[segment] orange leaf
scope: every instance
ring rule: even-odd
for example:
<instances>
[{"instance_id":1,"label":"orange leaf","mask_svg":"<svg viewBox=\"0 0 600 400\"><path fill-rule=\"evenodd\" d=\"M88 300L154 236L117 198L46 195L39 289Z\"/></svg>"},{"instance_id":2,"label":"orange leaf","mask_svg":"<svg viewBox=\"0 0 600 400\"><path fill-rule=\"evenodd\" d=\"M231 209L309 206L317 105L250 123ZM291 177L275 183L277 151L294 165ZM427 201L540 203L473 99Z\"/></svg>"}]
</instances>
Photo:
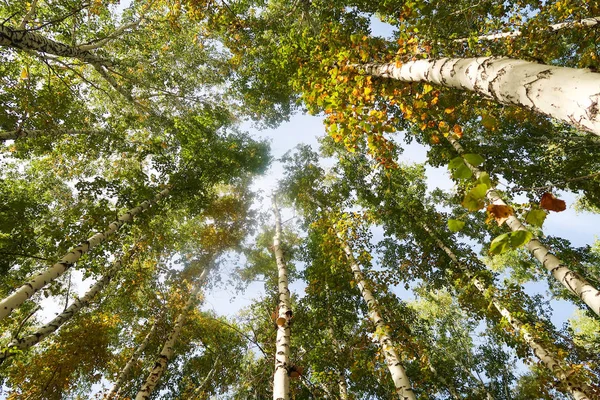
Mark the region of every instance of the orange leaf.
<instances>
[{"instance_id":1,"label":"orange leaf","mask_svg":"<svg viewBox=\"0 0 600 400\"><path fill-rule=\"evenodd\" d=\"M460 138L462 137L463 133L462 129L459 125L455 124L453 127L453 132Z\"/></svg>"},{"instance_id":2,"label":"orange leaf","mask_svg":"<svg viewBox=\"0 0 600 400\"><path fill-rule=\"evenodd\" d=\"M503 224L508 218L514 214L513 210L510 206L502 205L490 204L487 208L489 215L495 219L499 226Z\"/></svg>"},{"instance_id":3,"label":"orange leaf","mask_svg":"<svg viewBox=\"0 0 600 400\"><path fill-rule=\"evenodd\" d=\"M553 194L547 192L542 195L542 197L540 202L540 206L545 209L551 211L560 212L566 210L566 205L565 201L556 198Z\"/></svg>"}]
</instances>

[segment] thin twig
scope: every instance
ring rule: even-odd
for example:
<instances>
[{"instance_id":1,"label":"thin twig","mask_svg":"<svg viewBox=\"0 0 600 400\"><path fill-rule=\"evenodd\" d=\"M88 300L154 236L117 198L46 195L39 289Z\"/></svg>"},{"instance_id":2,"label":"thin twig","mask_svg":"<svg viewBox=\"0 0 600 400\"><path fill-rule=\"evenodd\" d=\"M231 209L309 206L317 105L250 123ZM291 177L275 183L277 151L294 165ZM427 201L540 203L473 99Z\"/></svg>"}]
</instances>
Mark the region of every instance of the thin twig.
<instances>
[{"instance_id":1,"label":"thin twig","mask_svg":"<svg viewBox=\"0 0 600 400\"><path fill-rule=\"evenodd\" d=\"M19 325L19 326L16 331L12 336L12 340L18 340L18 337L27 320L33 316L41 307L38 305L37 305L32 312L23 319Z\"/></svg>"}]
</instances>

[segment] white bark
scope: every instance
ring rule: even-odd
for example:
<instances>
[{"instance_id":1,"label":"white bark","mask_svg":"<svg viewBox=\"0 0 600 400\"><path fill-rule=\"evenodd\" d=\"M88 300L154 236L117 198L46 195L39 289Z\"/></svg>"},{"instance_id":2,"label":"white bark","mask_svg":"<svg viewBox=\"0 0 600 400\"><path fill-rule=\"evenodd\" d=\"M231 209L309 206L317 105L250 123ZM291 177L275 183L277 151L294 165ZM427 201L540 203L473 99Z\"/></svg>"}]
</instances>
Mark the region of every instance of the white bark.
<instances>
[{"instance_id":1,"label":"white bark","mask_svg":"<svg viewBox=\"0 0 600 400\"><path fill-rule=\"evenodd\" d=\"M202 284L208 273L209 268L205 267L196 283L184 308L177 318L172 331L164 345L159 356L154 365L146 381L136 396L135 400L148 400L156 385L166 368L168 361L173 357L174 351L174 347L189 313L193 308L197 299L197 296L201 288Z\"/></svg>"},{"instance_id":2,"label":"white bark","mask_svg":"<svg viewBox=\"0 0 600 400\"><path fill-rule=\"evenodd\" d=\"M20 339L13 339L4 350L0 353L0 363L10 356L15 349L25 350L35 345L57 330L66 322L79 312L82 308L87 306L93 300L96 295L104 289L121 267L122 261L118 259L111 267L103 277L99 280L80 298L75 298L72 304L61 313L48 323L38 329L32 334Z\"/></svg>"},{"instance_id":3,"label":"white bark","mask_svg":"<svg viewBox=\"0 0 600 400\"><path fill-rule=\"evenodd\" d=\"M376 328L376 335L383 353L397 393L400 399L405 400L416 400L410 381L400 361L400 358L391 337L389 330L381 316L378 303L372 293L368 288L360 267L356 261L349 246L338 231L337 236L341 240L342 246L354 276L354 279L361 294L367 305L369 318Z\"/></svg>"},{"instance_id":4,"label":"white bark","mask_svg":"<svg viewBox=\"0 0 600 400\"><path fill-rule=\"evenodd\" d=\"M289 380L290 356L290 343L291 333L290 322L292 315L290 296L290 291L288 285L288 273L281 247L281 236L282 232L280 215L275 194L272 194L272 207L275 218L275 234L273 238L273 250L275 255L278 272L278 285L279 299L277 317L276 353L275 356L275 368L273 384L273 400L289 400L290 396Z\"/></svg>"},{"instance_id":5,"label":"white bark","mask_svg":"<svg viewBox=\"0 0 600 400\"><path fill-rule=\"evenodd\" d=\"M505 318L520 336L525 343L530 347L533 353L541 362L546 367L551 371L558 380L565 384L565 390L578 400L591 400L593 396L591 389L585 385L578 385L573 382L571 378L570 367L556 358L557 357L536 340L534 335L530 332L528 326L524 324L517 318L512 315L509 310L505 308L494 294L494 287L491 288L479 279L467 265L461 262L453 251L447 246L443 242L425 223L419 222L421 226L430 236L441 250L445 252L455 265L461 269L466 276L470 278L476 288L481 294L485 298L489 295L494 308Z\"/></svg>"},{"instance_id":6,"label":"white bark","mask_svg":"<svg viewBox=\"0 0 600 400\"><path fill-rule=\"evenodd\" d=\"M7 25L2 24L0 27L0 46L6 46L23 50L31 50L63 57L72 58L76 58L90 64L113 65L107 60L101 58L89 51L80 49L76 47L70 46L47 38L35 32L22 29L16 29L12 28Z\"/></svg>"},{"instance_id":7,"label":"white bark","mask_svg":"<svg viewBox=\"0 0 600 400\"><path fill-rule=\"evenodd\" d=\"M578 69L545 65L516 59L485 57L478 58L444 58L437 60L426 59L408 62L399 66L393 63L385 64L365 64L352 66L373 76L389 78L405 82L426 82L447 87L470 91L504 104L519 105L537 112L568 123L580 129L600 135L600 74L587 69Z\"/></svg>"},{"instance_id":8,"label":"white bark","mask_svg":"<svg viewBox=\"0 0 600 400\"><path fill-rule=\"evenodd\" d=\"M149 332L147 333L142 342L135 350L127 362L125 366L121 371L113 387L106 397L107 400L112 400L116 395L118 399L118 394L123 384L127 378L130 371L141 355L149 343L151 338L156 331L159 322L161 318L157 317L152 326Z\"/></svg>"},{"instance_id":9,"label":"white bark","mask_svg":"<svg viewBox=\"0 0 600 400\"><path fill-rule=\"evenodd\" d=\"M592 18L587 18L576 21L566 22L554 24L547 26L546 30L550 32L554 32L559 30L577 27L592 27L600 23L600 17L590 17ZM478 41L483 40L493 40L506 38L519 37L522 33L519 29L511 32L505 32L493 34L479 36L476 38ZM467 42L470 38L461 38L453 40L454 42L461 43Z\"/></svg>"},{"instance_id":10,"label":"white bark","mask_svg":"<svg viewBox=\"0 0 600 400\"><path fill-rule=\"evenodd\" d=\"M341 372L338 377L338 382L339 394L340 400L349 400L348 390L346 378L345 373Z\"/></svg>"},{"instance_id":11,"label":"white bark","mask_svg":"<svg viewBox=\"0 0 600 400\"><path fill-rule=\"evenodd\" d=\"M168 187L157 194L154 199L144 201L138 206L128 211L119 217L109 225L107 231L97 233L73 249L61 258L61 260L49 268L43 271L13 293L0 301L0 320L4 319L17 307L42 288L56 279L77 262L82 256L101 243L113 234L124 224L132 221L135 216L143 212L164 197L170 192L170 188Z\"/></svg>"},{"instance_id":12,"label":"white bark","mask_svg":"<svg viewBox=\"0 0 600 400\"><path fill-rule=\"evenodd\" d=\"M17 129L12 131L0 131L0 141L13 140L21 138L35 137L43 135L50 135L55 136L60 135L93 134L104 133L100 130L79 130L57 129L46 130L28 129Z\"/></svg>"},{"instance_id":13,"label":"white bark","mask_svg":"<svg viewBox=\"0 0 600 400\"><path fill-rule=\"evenodd\" d=\"M566 288L571 292L576 295L592 309L596 314L600 315L600 292L576 272L571 270L565 265L553 254L534 236L525 246L533 256ZM527 230L517 217L513 215L507 219L506 223L512 231ZM486 195L488 199L492 204L501 205L506 205L496 190L492 188L488 190ZM446 138L460 155L464 154L464 150L455 138L450 135ZM466 165L470 168L476 178L481 175L482 171L470 164L465 160Z\"/></svg>"}]
</instances>

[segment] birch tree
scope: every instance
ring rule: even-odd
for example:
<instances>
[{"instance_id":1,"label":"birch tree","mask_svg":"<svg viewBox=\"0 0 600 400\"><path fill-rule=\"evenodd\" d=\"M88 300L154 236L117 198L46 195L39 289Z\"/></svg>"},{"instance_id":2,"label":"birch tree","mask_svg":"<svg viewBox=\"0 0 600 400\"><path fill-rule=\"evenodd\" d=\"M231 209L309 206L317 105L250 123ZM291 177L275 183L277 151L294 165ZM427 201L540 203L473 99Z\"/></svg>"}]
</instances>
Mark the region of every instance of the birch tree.
<instances>
[{"instance_id":1,"label":"birch tree","mask_svg":"<svg viewBox=\"0 0 600 400\"><path fill-rule=\"evenodd\" d=\"M22 338L14 338L0 354L0 363L13 354L15 350L25 350L35 345L43 340L61 327L65 323L71 319L81 308L85 307L108 285L115 275L121 269L122 263L122 259L118 259L108 270L81 298L75 298L71 305L49 322L35 331L35 332Z\"/></svg>"},{"instance_id":2,"label":"birch tree","mask_svg":"<svg viewBox=\"0 0 600 400\"><path fill-rule=\"evenodd\" d=\"M160 192L151 200L147 200L143 202L138 206L127 211L109 225L106 231L97 233L73 249L58 262L51 267L39 273L30 281L18 289L11 295L0 301L0 320L6 317L16 308L42 288L60 276L77 262L82 256L114 234L123 224L131 222L136 215L147 210L154 204L168 195L170 191L170 186Z\"/></svg>"},{"instance_id":3,"label":"birch tree","mask_svg":"<svg viewBox=\"0 0 600 400\"><path fill-rule=\"evenodd\" d=\"M273 381L273 400L288 400L290 397L290 387L289 378L292 366L290 361L291 331L290 325L293 315L291 307L290 294L288 279L288 271L285 263L281 245L281 236L282 232L280 212L277 203L276 195L272 193L272 208L275 218L275 234L273 238L273 251L275 256L278 273L278 297L277 318L276 320L277 330L275 356L275 369Z\"/></svg>"},{"instance_id":4,"label":"birch tree","mask_svg":"<svg viewBox=\"0 0 600 400\"><path fill-rule=\"evenodd\" d=\"M346 256L358 287L369 310L369 317L371 321L376 328L375 335L379 342L395 387L397 395L401 399L416 399L409 379L402 365L400 357L392 340L387 326L381 315L377 301L368 287L360 267L356 261L350 248L341 232L337 230L336 235L340 240L342 248Z\"/></svg>"},{"instance_id":5,"label":"birch tree","mask_svg":"<svg viewBox=\"0 0 600 400\"><path fill-rule=\"evenodd\" d=\"M525 245L530 253L566 288L578 297L592 309L596 314L600 315L600 292L591 285L582 277L578 274L570 269L554 255L536 238L532 237ZM491 204L508 207L497 192L493 187L488 189L485 194ZM507 217L506 223L513 232L522 231L527 231L523 224L513 214ZM455 138L448 136L448 140L460 155L464 157L465 151ZM482 171L477 167L465 160L465 164L472 170L474 176L478 179L482 176Z\"/></svg>"},{"instance_id":6,"label":"birch tree","mask_svg":"<svg viewBox=\"0 0 600 400\"><path fill-rule=\"evenodd\" d=\"M198 293L199 293L203 282L206 278L210 268L205 266L197 280L184 307L178 316L172 330L163 346L160 354L156 362L152 368L144 384L136 396L136 400L144 400L149 399L158 381L166 369L167 364L174 354L174 347L189 314L196 305Z\"/></svg>"},{"instance_id":7,"label":"birch tree","mask_svg":"<svg viewBox=\"0 0 600 400\"><path fill-rule=\"evenodd\" d=\"M460 59L444 58L437 60L420 60L401 63L351 65L356 69L374 77L388 78L404 82L423 82L463 90L472 91L484 97L501 103L518 105L559 120L600 136L600 114L597 110L600 88L600 75L590 70L548 66L525 61L505 58L481 57ZM560 101L556 96L560 92Z\"/></svg>"}]
</instances>

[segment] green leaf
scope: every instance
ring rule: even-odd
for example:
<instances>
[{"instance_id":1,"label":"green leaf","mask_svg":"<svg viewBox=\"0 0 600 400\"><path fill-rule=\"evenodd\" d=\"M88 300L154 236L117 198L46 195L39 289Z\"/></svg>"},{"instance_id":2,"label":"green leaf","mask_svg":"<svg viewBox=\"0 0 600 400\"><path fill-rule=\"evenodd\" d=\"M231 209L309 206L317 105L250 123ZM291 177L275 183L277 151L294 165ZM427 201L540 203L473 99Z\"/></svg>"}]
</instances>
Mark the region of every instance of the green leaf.
<instances>
[{"instance_id":1,"label":"green leaf","mask_svg":"<svg viewBox=\"0 0 600 400\"><path fill-rule=\"evenodd\" d=\"M510 241L511 247L515 249L524 245L530 241L534 235L530 232L525 230L517 230L519 231L512 232L510 235Z\"/></svg>"},{"instance_id":2,"label":"green leaf","mask_svg":"<svg viewBox=\"0 0 600 400\"><path fill-rule=\"evenodd\" d=\"M456 157L450 161L448 167L451 171L456 169L460 167L465 165L464 160L463 161L462 157Z\"/></svg>"},{"instance_id":3,"label":"green leaf","mask_svg":"<svg viewBox=\"0 0 600 400\"><path fill-rule=\"evenodd\" d=\"M462 157L470 164L474 166L478 166L482 164L485 161L483 157L477 154L474 154L470 153L468 154L464 154Z\"/></svg>"},{"instance_id":4,"label":"green leaf","mask_svg":"<svg viewBox=\"0 0 600 400\"><path fill-rule=\"evenodd\" d=\"M487 129L492 131L496 129L498 122L495 117L494 117L490 115L486 115L482 117L482 125Z\"/></svg>"},{"instance_id":5,"label":"green leaf","mask_svg":"<svg viewBox=\"0 0 600 400\"><path fill-rule=\"evenodd\" d=\"M500 235L493 240L490 245L490 249L489 250L491 254L501 254L511 249L511 240L509 236L509 233L505 233Z\"/></svg>"},{"instance_id":6,"label":"green leaf","mask_svg":"<svg viewBox=\"0 0 600 400\"><path fill-rule=\"evenodd\" d=\"M471 178L472 174L471 170L468 167L465 163L462 157L456 157L450 161L448 167L452 174L453 178L458 179L467 179Z\"/></svg>"},{"instance_id":7,"label":"green leaf","mask_svg":"<svg viewBox=\"0 0 600 400\"><path fill-rule=\"evenodd\" d=\"M546 217L547 217L547 213L543 210L537 209L532 209L526 214L525 221L531 225L537 227L542 227Z\"/></svg>"},{"instance_id":8,"label":"green leaf","mask_svg":"<svg viewBox=\"0 0 600 400\"><path fill-rule=\"evenodd\" d=\"M464 180L471 178L472 174L472 172L463 162L463 166L462 166L458 168L453 171L452 176L457 179L461 179Z\"/></svg>"},{"instance_id":9,"label":"green leaf","mask_svg":"<svg viewBox=\"0 0 600 400\"><path fill-rule=\"evenodd\" d=\"M492 187L492 183L488 173L486 172L482 172L476 182L478 184L485 184L488 188L488 189Z\"/></svg>"},{"instance_id":10,"label":"green leaf","mask_svg":"<svg viewBox=\"0 0 600 400\"><path fill-rule=\"evenodd\" d=\"M485 204L483 200L487 192L488 188L487 184L478 184L467 193L463 200L462 205L470 211L475 211L479 210L483 208Z\"/></svg>"},{"instance_id":11,"label":"green leaf","mask_svg":"<svg viewBox=\"0 0 600 400\"><path fill-rule=\"evenodd\" d=\"M448 223L448 228L453 232L458 232L462 230L465 224L465 222L460 220L453 219L449 219L447 225Z\"/></svg>"}]
</instances>

